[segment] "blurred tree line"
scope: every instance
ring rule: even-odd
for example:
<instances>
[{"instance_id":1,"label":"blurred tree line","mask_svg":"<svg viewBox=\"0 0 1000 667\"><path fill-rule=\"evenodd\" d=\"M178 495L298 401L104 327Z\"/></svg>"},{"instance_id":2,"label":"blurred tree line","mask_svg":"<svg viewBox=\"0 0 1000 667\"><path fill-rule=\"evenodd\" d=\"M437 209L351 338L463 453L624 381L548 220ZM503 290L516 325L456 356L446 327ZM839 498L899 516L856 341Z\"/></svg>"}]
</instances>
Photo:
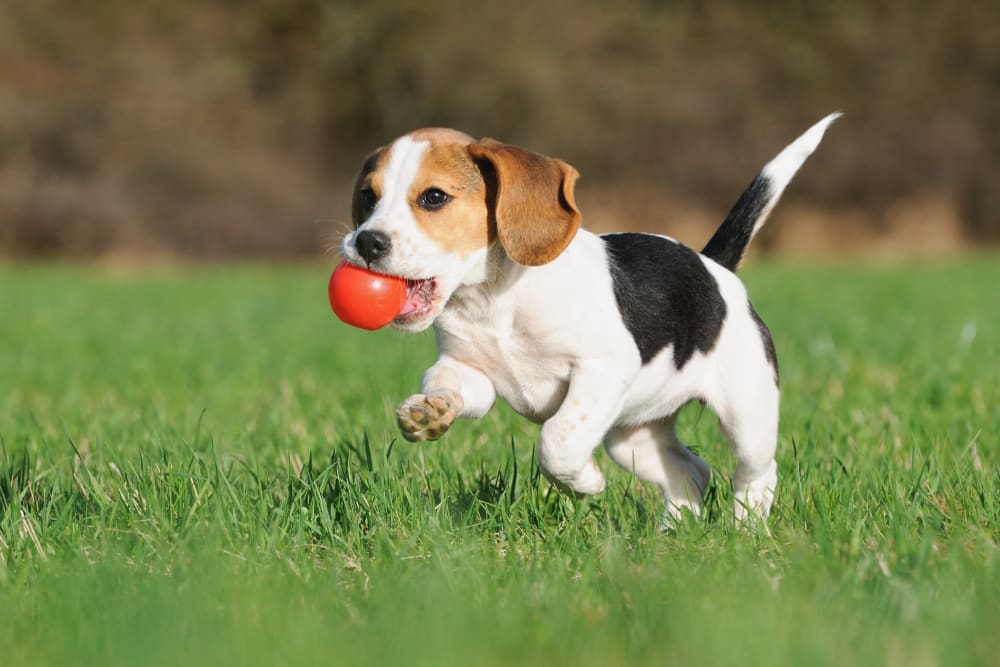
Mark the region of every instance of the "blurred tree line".
<instances>
[{"instance_id":1,"label":"blurred tree line","mask_svg":"<svg viewBox=\"0 0 1000 667\"><path fill-rule=\"evenodd\" d=\"M688 215L710 230L764 161L810 124L833 109L847 112L789 194L785 218L797 212L820 222L808 228L847 248L879 234L906 237L944 231L967 242L1000 241L1000 2L973 0L932 1L836 0L820 3L779 0L735 4L650 0L552 0L527 4L368 0L107 0L97 3L0 0L0 254L95 256L118 253L201 256L315 256L346 227L351 176L366 152L417 126L443 125L516 143L568 160L584 174L577 191L587 226L642 228L668 233Z\"/></svg>"}]
</instances>

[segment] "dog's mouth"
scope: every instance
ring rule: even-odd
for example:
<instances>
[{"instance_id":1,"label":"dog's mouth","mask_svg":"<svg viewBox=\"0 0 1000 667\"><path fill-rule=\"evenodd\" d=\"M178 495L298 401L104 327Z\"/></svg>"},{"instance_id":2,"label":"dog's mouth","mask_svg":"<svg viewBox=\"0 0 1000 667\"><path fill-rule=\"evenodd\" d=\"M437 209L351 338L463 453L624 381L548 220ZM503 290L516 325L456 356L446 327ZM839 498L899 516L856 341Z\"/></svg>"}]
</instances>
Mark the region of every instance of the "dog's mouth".
<instances>
[{"instance_id":1,"label":"dog's mouth","mask_svg":"<svg viewBox=\"0 0 1000 667\"><path fill-rule=\"evenodd\" d=\"M406 301L393 323L397 325L407 325L418 321L424 318L433 311L437 284L434 278L427 279L406 279L407 290Z\"/></svg>"}]
</instances>

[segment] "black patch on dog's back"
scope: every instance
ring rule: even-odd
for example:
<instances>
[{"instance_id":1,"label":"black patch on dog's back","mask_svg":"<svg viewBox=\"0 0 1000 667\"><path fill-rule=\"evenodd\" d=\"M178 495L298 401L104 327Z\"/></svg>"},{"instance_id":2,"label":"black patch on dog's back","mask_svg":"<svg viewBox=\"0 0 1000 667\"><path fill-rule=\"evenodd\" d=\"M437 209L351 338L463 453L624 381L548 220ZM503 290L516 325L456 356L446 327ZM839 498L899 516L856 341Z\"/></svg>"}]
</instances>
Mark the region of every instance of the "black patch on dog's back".
<instances>
[{"instance_id":1,"label":"black patch on dog's back","mask_svg":"<svg viewBox=\"0 0 1000 667\"><path fill-rule=\"evenodd\" d=\"M635 233L602 235L608 254L615 295L622 318L637 344L643 364L647 363L663 348L672 344L675 366L680 370L697 350L705 353L713 348L719 336L726 311L726 305L719 291L717 282L693 250L677 242L654 235Z\"/></svg>"}]
</instances>

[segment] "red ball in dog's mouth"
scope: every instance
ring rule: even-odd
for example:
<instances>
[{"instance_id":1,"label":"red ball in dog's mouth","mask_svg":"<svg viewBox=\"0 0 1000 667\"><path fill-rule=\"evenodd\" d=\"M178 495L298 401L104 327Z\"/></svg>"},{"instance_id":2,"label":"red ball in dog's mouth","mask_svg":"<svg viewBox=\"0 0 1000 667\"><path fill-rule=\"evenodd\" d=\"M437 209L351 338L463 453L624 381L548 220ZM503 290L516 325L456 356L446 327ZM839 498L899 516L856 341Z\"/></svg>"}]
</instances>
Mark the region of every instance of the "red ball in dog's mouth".
<instances>
[{"instance_id":1,"label":"red ball in dog's mouth","mask_svg":"<svg viewBox=\"0 0 1000 667\"><path fill-rule=\"evenodd\" d=\"M411 280L396 276L379 273L342 261L332 273L328 287L328 294L331 307L337 317L346 323L367 330L374 330L384 327L398 318L403 320L419 316L430 309L430 301L433 291L433 279Z\"/></svg>"},{"instance_id":2,"label":"red ball in dog's mouth","mask_svg":"<svg viewBox=\"0 0 1000 667\"><path fill-rule=\"evenodd\" d=\"M367 330L376 330L389 324L399 313L405 304L407 296L407 287L405 279L374 272L342 261L332 273L328 287L329 301L334 313L345 323Z\"/></svg>"}]
</instances>

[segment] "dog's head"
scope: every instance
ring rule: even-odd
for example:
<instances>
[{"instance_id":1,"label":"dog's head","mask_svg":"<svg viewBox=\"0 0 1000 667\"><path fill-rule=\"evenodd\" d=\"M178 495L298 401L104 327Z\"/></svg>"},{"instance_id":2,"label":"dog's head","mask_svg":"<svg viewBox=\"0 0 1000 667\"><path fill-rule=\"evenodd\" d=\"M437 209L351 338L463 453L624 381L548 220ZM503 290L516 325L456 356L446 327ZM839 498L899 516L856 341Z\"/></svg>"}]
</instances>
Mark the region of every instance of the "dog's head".
<instances>
[{"instance_id":1,"label":"dog's head","mask_svg":"<svg viewBox=\"0 0 1000 667\"><path fill-rule=\"evenodd\" d=\"M403 330L418 331L427 328L441 312L453 292L461 286L482 283L491 277L491 248L501 248L504 254L519 265L536 266L552 261L569 245L581 221L574 199L574 185L579 173L567 163L490 139L478 141L453 129L419 129L370 154L363 164L354 189L352 209L354 228L341 243L341 253L347 261L379 272L407 278L409 299L392 326Z\"/></svg>"}]
</instances>

